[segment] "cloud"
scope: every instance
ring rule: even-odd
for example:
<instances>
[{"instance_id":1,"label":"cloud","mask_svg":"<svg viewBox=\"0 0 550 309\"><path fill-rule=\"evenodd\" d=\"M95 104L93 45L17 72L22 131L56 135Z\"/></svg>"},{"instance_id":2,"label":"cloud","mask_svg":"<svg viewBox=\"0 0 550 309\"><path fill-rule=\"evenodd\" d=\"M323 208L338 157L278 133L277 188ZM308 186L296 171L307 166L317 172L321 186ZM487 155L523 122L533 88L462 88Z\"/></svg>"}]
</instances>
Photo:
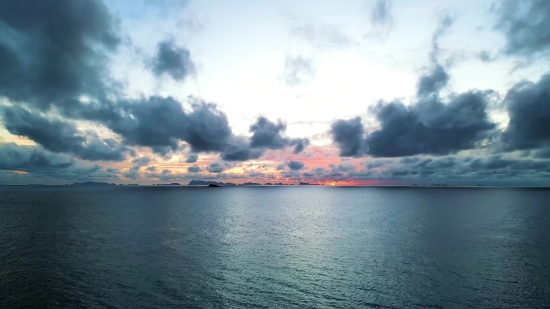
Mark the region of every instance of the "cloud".
<instances>
[{"instance_id":1,"label":"cloud","mask_svg":"<svg viewBox=\"0 0 550 309\"><path fill-rule=\"evenodd\" d=\"M251 149L250 143L246 138L242 137L232 137L230 141L228 142L221 155L223 160L228 161L247 161L252 159L256 159L262 156L265 151L264 149Z\"/></svg>"},{"instance_id":2,"label":"cloud","mask_svg":"<svg viewBox=\"0 0 550 309\"><path fill-rule=\"evenodd\" d=\"M447 33L450 28L454 23L454 19L448 15L444 15L440 20L437 28L434 32L432 36L432 42L430 57L431 64L434 65L439 63L439 58L441 50L439 46L439 41L441 37Z\"/></svg>"},{"instance_id":3,"label":"cloud","mask_svg":"<svg viewBox=\"0 0 550 309\"><path fill-rule=\"evenodd\" d=\"M218 152L223 151L232 135L226 115L217 109L215 104L205 102L199 99L191 98L191 113L186 112L180 102L171 97L163 97L154 96L138 100L124 100L91 105L84 109L80 110L76 116L89 120L97 121L102 123L114 132L122 136L125 142L130 145L150 147L153 151L164 154L171 150L177 150L179 141L184 141L189 144L193 152Z\"/></svg>"},{"instance_id":4,"label":"cloud","mask_svg":"<svg viewBox=\"0 0 550 309\"><path fill-rule=\"evenodd\" d=\"M487 112L488 106L488 99L492 92L488 91L469 91L458 94L452 94L447 102L443 102L439 97L440 90L445 87L450 77L444 68L438 62L439 47L437 43L439 39L452 24L453 20L445 16L433 36L430 69L419 77L416 102L408 106L399 100L388 102L381 101L369 110L374 115L379 124L380 128L372 132L365 138L363 126L359 117L348 120L338 120L332 125L331 132L334 141L340 149L340 156L359 156L365 154L375 157L398 157L422 154L445 155L468 149L476 148L485 140L490 138L496 126L490 119Z\"/></svg>"},{"instance_id":5,"label":"cloud","mask_svg":"<svg viewBox=\"0 0 550 309\"><path fill-rule=\"evenodd\" d=\"M105 97L106 54L119 46L118 26L116 21L102 1L88 0L77 1L65 0L46 0L37 2L32 0L8 0L0 2L0 95L12 100L30 103L45 109L54 104L62 105L68 108L73 108L74 102L82 96Z\"/></svg>"},{"instance_id":6,"label":"cloud","mask_svg":"<svg viewBox=\"0 0 550 309\"><path fill-rule=\"evenodd\" d=\"M67 156L54 154L46 152L36 147L28 146L20 146L13 143L8 143L4 144L0 144L0 169L5 170L19 170L29 172L35 172L61 168L68 168L74 165L74 161Z\"/></svg>"},{"instance_id":7,"label":"cloud","mask_svg":"<svg viewBox=\"0 0 550 309\"><path fill-rule=\"evenodd\" d=\"M187 169L189 173L198 173L202 172L202 168L201 167L197 165L193 165L193 166L188 167L188 169Z\"/></svg>"},{"instance_id":8,"label":"cloud","mask_svg":"<svg viewBox=\"0 0 550 309\"><path fill-rule=\"evenodd\" d=\"M184 80L187 76L193 72L194 66L191 59L189 50L177 46L173 40L167 40L159 43L157 47L156 55L151 62L151 67L154 74L158 76L165 74L170 75L175 80L180 81Z\"/></svg>"},{"instance_id":9,"label":"cloud","mask_svg":"<svg viewBox=\"0 0 550 309\"><path fill-rule=\"evenodd\" d=\"M550 56L550 2L545 0L532 0L528 1L508 0L504 0L495 7L497 14L497 18L496 29L502 31L506 39L506 44L503 52L508 55L515 56L529 57L534 56Z\"/></svg>"},{"instance_id":10,"label":"cloud","mask_svg":"<svg viewBox=\"0 0 550 309\"><path fill-rule=\"evenodd\" d=\"M392 4L392 0L376 0L370 11L370 22L373 28L374 32L367 35L370 36L373 34L386 36L390 32L393 26L393 19L391 11Z\"/></svg>"},{"instance_id":11,"label":"cloud","mask_svg":"<svg viewBox=\"0 0 550 309\"><path fill-rule=\"evenodd\" d=\"M535 158L546 159L550 159L550 148L545 148L547 149L542 149L535 152L534 155Z\"/></svg>"},{"instance_id":12,"label":"cloud","mask_svg":"<svg viewBox=\"0 0 550 309\"><path fill-rule=\"evenodd\" d=\"M491 55L488 51L483 51L479 53L479 59L483 62L491 62L495 60L495 57Z\"/></svg>"},{"instance_id":13,"label":"cloud","mask_svg":"<svg viewBox=\"0 0 550 309\"><path fill-rule=\"evenodd\" d=\"M384 160L376 160L374 161L364 162L363 165L368 169L373 169L381 167L387 164L392 161ZM405 158L403 159L407 159L409 158Z\"/></svg>"},{"instance_id":14,"label":"cloud","mask_svg":"<svg viewBox=\"0 0 550 309\"><path fill-rule=\"evenodd\" d=\"M436 63L431 70L421 76L418 82L417 89L417 96L422 97L433 94L437 94L440 90L446 86L448 82L450 77L446 71L441 65Z\"/></svg>"},{"instance_id":15,"label":"cloud","mask_svg":"<svg viewBox=\"0 0 550 309\"><path fill-rule=\"evenodd\" d=\"M417 97L422 97L430 95L435 95L439 94L439 91L445 87L449 81L450 77L445 68L441 65L439 60L440 54L439 40L448 30L453 25L454 21L449 15L445 15L440 20L437 28L432 35L429 69L420 76L417 86Z\"/></svg>"},{"instance_id":16,"label":"cloud","mask_svg":"<svg viewBox=\"0 0 550 309\"><path fill-rule=\"evenodd\" d=\"M163 155L179 150L183 143L189 144L192 153L219 153L224 160L237 161L256 159L263 155L266 149L281 149L292 145L297 154L310 144L308 139L292 139L282 136L286 126L276 128L282 121L275 125L276 134L269 140L264 140L272 127L259 127L251 129L254 138L234 136L226 116L215 104L191 97L187 101L190 108L184 108L183 103L172 97L154 96L130 99L123 95L122 86L113 80L107 68L109 57L120 44L118 23L101 1L85 0L75 2L66 0L46 0L37 4L33 1L25 0L15 2L8 0L0 3L0 95L8 99L9 105L3 107L4 124L11 133L27 137L51 151L69 153L86 160L102 160L119 161L135 153L129 146L148 147L154 152ZM149 64L156 75L167 74L177 80L182 80L192 72L193 66L188 51L168 39L158 44L156 54ZM93 132L78 129L76 123L82 119L107 128L120 136L121 142L110 138L102 138Z\"/></svg>"},{"instance_id":17,"label":"cloud","mask_svg":"<svg viewBox=\"0 0 550 309\"><path fill-rule=\"evenodd\" d=\"M50 151L55 152L72 153L82 159L95 161L99 160L104 161L121 161L125 159L128 154L135 155L134 151L127 147L122 145L118 141L111 139L101 139L92 132L83 132L77 129L73 123L54 118L47 118L35 112L17 106L1 109L5 128L12 134L26 137L34 141Z\"/></svg>"},{"instance_id":18,"label":"cloud","mask_svg":"<svg viewBox=\"0 0 550 309\"><path fill-rule=\"evenodd\" d=\"M293 171L297 171L303 169L305 166L304 162L300 161L294 161L292 160L288 162L288 167Z\"/></svg>"},{"instance_id":19,"label":"cloud","mask_svg":"<svg viewBox=\"0 0 550 309\"><path fill-rule=\"evenodd\" d=\"M332 135L334 141L340 149L340 156L344 157L348 157L352 156L361 155L363 150L363 143L365 130L361 122L361 118L357 117L347 120L338 120L332 124L330 131Z\"/></svg>"},{"instance_id":20,"label":"cloud","mask_svg":"<svg viewBox=\"0 0 550 309\"><path fill-rule=\"evenodd\" d=\"M385 168L352 171L345 175L346 179L365 180L396 180L427 183L432 183L442 181L446 182L473 185L479 181L493 183L506 181L510 184L530 182L535 183L550 177L550 160L536 160L506 157L499 155L485 157L461 156L428 157L424 156L405 158L401 160L375 159L368 165L381 166ZM323 175L324 179L329 179L328 175Z\"/></svg>"},{"instance_id":21,"label":"cloud","mask_svg":"<svg viewBox=\"0 0 550 309\"><path fill-rule=\"evenodd\" d=\"M315 48L328 49L340 49L348 47L356 43L351 38L344 33L337 27L325 24L315 24L309 23L296 26L291 29L291 33L296 37L310 44Z\"/></svg>"},{"instance_id":22,"label":"cloud","mask_svg":"<svg viewBox=\"0 0 550 309\"><path fill-rule=\"evenodd\" d=\"M332 170L332 172L348 172L353 171L357 169L357 166L353 164L331 164L330 166Z\"/></svg>"},{"instance_id":23,"label":"cloud","mask_svg":"<svg viewBox=\"0 0 550 309\"><path fill-rule=\"evenodd\" d=\"M5 144L0 144L0 170L19 171L26 172L35 177L42 178L50 178L70 180L81 179L91 179L95 180L108 179L116 179L117 169L104 170L100 165L86 166L64 154L52 153L35 146L20 146L10 142Z\"/></svg>"},{"instance_id":24,"label":"cloud","mask_svg":"<svg viewBox=\"0 0 550 309\"><path fill-rule=\"evenodd\" d=\"M188 163L193 163L197 162L198 158L198 155L196 154L190 154L186 160L185 162Z\"/></svg>"},{"instance_id":25,"label":"cloud","mask_svg":"<svg viewBox=\"0 0 550 309\"><path fill-rule=\"evenodd\" d=\"M546 74L536 83L527 81L521 82L512 87L507 94L504 101L507 107L509 118L509 122L507 127L503 134L503 140L504 148L508 150L517 150L542 148L550 146L550 74Z\"/></svg>"},{"instance_id":26,"label":"cloud","mask_svg":"<svg viewBox=\"0 0 550 309\"><path fill-rule=\"evenodd\" d=\"M225 170L225 166L223 164L219 163L211 163L207 168L207 170L211 173L220 173L224 171Z\"/></svg>"},{"instance_id":27,"label":"cloud","mask_svg":"<svg viewBox=\"0 0 550 309\"><path fill-rule=\"evenodd\" d=\"M313 79L316 74L316 70L312 60L299 55L294 57L288 56L288 54L285 58L285 64L284 79L287 86L297 86L307 82Z\"/></svg>"},{"instance_id":28,"label":"cloud","mask_svg":"<svg viewBox=\"0 0 550 309\"><path fill-rule=\"evenodd\" d=\"M279 119L276 123L272 122L264 117L258 117L257 121L252 125L250 126L250 130L253 134L250 140L250 147L256 148L282 149L287 146L288 142L281 134L287 129L286 123Z\"/></svg>"},{"instance_id":29,"label":"cloud","mask_svg":"<svg viewBox=\"0 0 550 309\"><path fill-rule=\"evenodd\" d=\"M300 153L308 147L310 143L310 140L307 138L304 138L300 139L292 139L289 144L291 145L295 145L294 151L293 152L294 154L298 154Z\"/></svg>"},{"instance_id":30,"label":"cloud","mask_svg":"<svg viewBox=\"0 0 550 309\"><path fill-rule=\"evenodd\" d=\"M391 12L392 1L390 0L376 0L375 4L372 9L371 12L371 23L375 25L383 25L388 23L392 21Z\"/></svg>"},{"instance_id":31,"label":"cloud","mask_svg":"<svg viewBox=\"0 0 550 309\"><path fill-rule=\"evenodd\" d=\"M277 122L273 122L266 118L267 117L259 116L255 123L251 125L249 131L254 134L250 139L250 148L265 148L274 150L283 149L289 146L295 146L294 153L297 154L303 151L309 144L309 139L305 138L299 139L292 139L288 138L283 135L287 128L286 123L279 119Z\"/></svg>"},{"instance_id":32,"label":"cloud","mask_svg":"<svg viewBox=\"0 0 550 309\"><path fill-rule=\"evenodd\" d=\"M124 177L132 179L136 179L140 178L140 171L141 167L146 166L148 166L151 161L151 157L139 157L131 161L133 167L129 168L128 172L124 174Z\"/></svg>"},{"instance_id":33,"label":"cloud","mask_svg":"<svg viewBox=\"0 0 550 309\"><path fill-rule=\"evenodd\" d=\"M131 162L135 165L133 166L137 166L141 167L144 166L148 166L151 161L151 158L149 157L138 157L140 158L136 158Z\"/></svg>"},{"instance_id":34,"label":"cloud","mask_svg":"<svg viewBox=\"0 0 550 309\"><path fill-rule=\"evenodd\" d=\"M116 49L119 44L117 23L102 2L90 0L74 1L62 0L58 1L46 0L37 4L33 1L5 1L0 4L0 83L0 93L13 103L22 101L29 108L27 118L37 118L40 111L47 112L53 105L64 118L79 120L87 120L101 124L121 136L125 145L150 147L153 151L164 155L179 148L179 141L188 142L193 152L224 152L233 136L226 115L217 109L216 105L194 98L190 98L191 110L187 113L180 102L170 97L155 96L131 100L122 97L117 84L112 81L106 67L109 52ZM93 159L98 151L106 152L117 145L113 139L96 139L87 147L76 148L70 145L86 143L86 138L79 133L70 122L48 119L46 114L41 121L65 133L65 140L51 141L45 140L56 136L43 137L35 130L23 129L20 123L12 123L12 131L38 141L51 149L66 146L67 150L84 158ZM181 79L189 72L190 64L184 50L167 41L159 45L154 67L157 73L169 74L176 79ZM99 159L117 160L122 158L115 153L104 153ZM4 108L5 113L15 114L20 112L14 104ZM92 146L96 148L94 153L84 153Z\"/></svg>"},{"instance_id":35,"label":"cloud","mask_svg":"<svg viewBox=\"0 0 550 309\"><path fill-rule=\"evenodd\" d=\"M192 150L198 152L222 151L233 134L228 123L227 116L222 112L218 110L216 105L212 103L207 103L201 100L196 100L192 105L193 109L187 116L186 130L183 140L190 144Z\"/></svg>"},{"instance_id":36,"label":"cloud","mask_svg":"<svg viewBox=\"0 0 550 309\"><path fill-rule=\"evenodd\" d=\"M452 97L450 102L446 103L438 101L420 101L417 105L407 106L398 101L386 103L380 102L372 110L380 124L381 128L368 135L365 141L367 146L367 153L376 157L396 157L423 154L443 155L463 150L475 148L482 141L490 137L490 133L496 126L489 118L487 112L487 92L466 92Z\"/></svg>"}]
</instances>

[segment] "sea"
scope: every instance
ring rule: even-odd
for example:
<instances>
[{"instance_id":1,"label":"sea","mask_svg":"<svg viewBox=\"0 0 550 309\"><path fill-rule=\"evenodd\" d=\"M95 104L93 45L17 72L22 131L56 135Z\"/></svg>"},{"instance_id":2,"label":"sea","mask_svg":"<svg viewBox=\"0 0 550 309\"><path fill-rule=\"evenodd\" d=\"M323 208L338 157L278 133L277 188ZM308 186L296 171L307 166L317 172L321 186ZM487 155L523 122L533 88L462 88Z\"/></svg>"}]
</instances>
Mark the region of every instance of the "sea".
<instances>
[{"instance_id":1,"label":"sea","mask_svg":"<svg viewBox=\"0 0 550 309\"><path fill-rule=\"evenodd\" d=\"M521 188L341 187L299 186L223 187L219 188L142 186L84 187L77 186L49 187L0 186L0 308L550 308L550 190Z\"/></svg>"}]
</instances>

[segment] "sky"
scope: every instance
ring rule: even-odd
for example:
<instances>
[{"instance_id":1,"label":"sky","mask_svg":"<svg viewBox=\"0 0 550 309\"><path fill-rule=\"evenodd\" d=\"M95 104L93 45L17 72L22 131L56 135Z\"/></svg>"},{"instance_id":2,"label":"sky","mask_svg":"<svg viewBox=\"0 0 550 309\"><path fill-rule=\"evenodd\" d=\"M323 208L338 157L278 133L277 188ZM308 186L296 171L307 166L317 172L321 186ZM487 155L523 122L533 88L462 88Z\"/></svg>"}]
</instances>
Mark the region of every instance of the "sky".
<instances>
[{"instance_id":1,"label":"sky","mask_svg":"<svg viewBox=\"0 0 550 309\"><path fill-rule=\"evenodd\" d=\"M416 184L550 186L550 0L445 0L345 0L338 1L242 0L0 0L0 184L66 184L85 181L150 184L203 180L239 183L245 182L294 184L301 182L330 185L407 185Z\"/></svg>"}]
</instances>

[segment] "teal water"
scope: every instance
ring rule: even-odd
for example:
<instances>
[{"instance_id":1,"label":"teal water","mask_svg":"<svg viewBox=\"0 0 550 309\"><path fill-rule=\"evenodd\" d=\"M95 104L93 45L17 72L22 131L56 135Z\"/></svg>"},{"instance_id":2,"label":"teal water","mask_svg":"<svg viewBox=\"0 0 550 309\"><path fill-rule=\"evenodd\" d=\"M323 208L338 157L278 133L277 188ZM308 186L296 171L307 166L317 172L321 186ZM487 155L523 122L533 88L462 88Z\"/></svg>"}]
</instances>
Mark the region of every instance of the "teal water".
<instances>
[{"instance_id":1,"label":"teal water","mask_svg":"<svg viewBox=\"0 0 550 309\"><path fill-rule=\"evenodd\" d=\"M0 187L0 308L544 308L550 305L550 190L519 189L393 188L269 187L205 188L174 187Z\"/></svg>"}]
</instances>

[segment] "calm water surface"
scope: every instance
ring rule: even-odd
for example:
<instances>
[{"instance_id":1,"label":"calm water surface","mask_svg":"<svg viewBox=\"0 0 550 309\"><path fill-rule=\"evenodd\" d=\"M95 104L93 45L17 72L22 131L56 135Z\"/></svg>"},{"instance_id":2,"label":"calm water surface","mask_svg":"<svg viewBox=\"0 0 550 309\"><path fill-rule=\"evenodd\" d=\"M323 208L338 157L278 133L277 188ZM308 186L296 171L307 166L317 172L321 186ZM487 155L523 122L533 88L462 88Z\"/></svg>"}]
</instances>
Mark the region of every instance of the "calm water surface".
<instances>
[{"instance_id":1,"label":"calm water surface","mask_svg":"<svg viewBox=\"0 0 550 309\"><path fill-rule=\"evenodd\" d=\"M271 187L207 188L163 187L56 187L52 188L0 187L0 308L550 308L550 190L513 189Z\"/></svg>"}]
</instances>

